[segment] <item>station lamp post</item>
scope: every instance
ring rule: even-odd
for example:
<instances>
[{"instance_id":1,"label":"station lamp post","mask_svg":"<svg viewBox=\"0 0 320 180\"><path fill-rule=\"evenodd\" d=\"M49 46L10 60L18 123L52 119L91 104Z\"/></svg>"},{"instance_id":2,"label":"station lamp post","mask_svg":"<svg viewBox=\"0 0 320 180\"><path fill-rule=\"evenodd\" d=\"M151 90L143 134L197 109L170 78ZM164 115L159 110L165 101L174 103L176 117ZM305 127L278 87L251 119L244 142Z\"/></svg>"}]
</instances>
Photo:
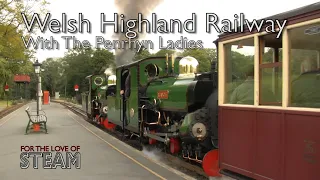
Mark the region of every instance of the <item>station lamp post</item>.
<instances>
[{"instance_id":1,"label":"station lamp post","mask_svg":"<svg viewBox=\"0 0 320 180\"><path fill-rule=\"evenodd\" d=\"M40 70L41 70L40 68L42 64L37 61L39 60L36 60L36 61L33 65L35 69L35 72L37 76L37 116L39 116L39 104L40 104L39 100L40 96L39 97L40 89L42 87L39 87L40 81Z\"/></svg>"}]
</instances>

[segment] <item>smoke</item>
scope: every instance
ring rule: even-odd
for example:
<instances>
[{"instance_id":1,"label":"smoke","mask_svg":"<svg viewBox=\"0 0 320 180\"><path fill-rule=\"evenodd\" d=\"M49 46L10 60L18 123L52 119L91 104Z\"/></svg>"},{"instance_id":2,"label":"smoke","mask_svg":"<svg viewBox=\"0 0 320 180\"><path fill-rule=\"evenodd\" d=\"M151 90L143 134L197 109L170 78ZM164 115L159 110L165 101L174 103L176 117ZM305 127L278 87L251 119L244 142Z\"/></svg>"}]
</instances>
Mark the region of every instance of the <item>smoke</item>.
<instances>
[{"instance_id":1,"label":"smoke","mask_svg":"<svg viewBox=\"0 0 320 180\"><path fill-rule=\"evenodd\" d=\"M132 1L134 0L115 0L115 4L118 10L118 15L122 14L125 16L125 20L132 19L137 19L139 12L143 15L144 19L148 17L147 16L151 14L155 7L159 5L164 0L138 0ZM120 66L132 62L133 59L137 51L136 49L126 47L126 49L116 49L115 54L116 66ZM117 33L119 34L114 34L113 38L120 40L128 40L128 39L125 35L125 33ZM138 40L139 40L145 37L145 32L143 32L138 34Z\"/></svg>"},{"instance_id":2,"label":"smoke","mask_svg":"<svg viewBox=\"0 0 320 180\"><path fill-rule=\"evenodd\" d=\"M163 160L163 156L161 150L155 148L145 147L144 145L142 152L143 154L149 158L154 160L159 161Z\"/></svg>"}]
</instances>

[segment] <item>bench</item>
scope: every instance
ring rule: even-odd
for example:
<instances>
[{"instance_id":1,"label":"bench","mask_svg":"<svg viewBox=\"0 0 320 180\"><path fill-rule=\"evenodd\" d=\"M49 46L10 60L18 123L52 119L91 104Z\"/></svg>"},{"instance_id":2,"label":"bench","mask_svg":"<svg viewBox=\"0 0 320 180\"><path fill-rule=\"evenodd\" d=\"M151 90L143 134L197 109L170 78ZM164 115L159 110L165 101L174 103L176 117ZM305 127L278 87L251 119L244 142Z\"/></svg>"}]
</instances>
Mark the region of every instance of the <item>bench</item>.
<instances>
[{"instance_id":1,"label":"bench","mask_svg":"<svg viewBox=\"0 0 320 180\"><path fill-rule=\"evenodd\" d=\"M29 130L34 129L34 127L39 126L40 129L44 130L47 135L47 126L46 128L47 119L46 115L44 111L39 111L39 115L38 116L36 111L31 111L29 107L28 106L25 110L27 114L29 119L25 134L28 134Z\"/></svg>"}]
</instances>

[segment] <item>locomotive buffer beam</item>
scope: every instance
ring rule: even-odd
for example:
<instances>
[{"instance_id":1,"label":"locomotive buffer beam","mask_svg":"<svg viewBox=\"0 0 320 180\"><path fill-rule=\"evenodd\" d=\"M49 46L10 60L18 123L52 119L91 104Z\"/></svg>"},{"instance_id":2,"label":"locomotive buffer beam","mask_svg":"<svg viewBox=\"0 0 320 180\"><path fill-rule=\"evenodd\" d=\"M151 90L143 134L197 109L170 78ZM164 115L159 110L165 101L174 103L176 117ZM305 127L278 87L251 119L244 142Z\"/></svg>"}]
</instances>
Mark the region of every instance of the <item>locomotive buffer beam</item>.
<instances>
[{"instance_id":1,"label":"locomotive buffer beam","mask_svg":"<svg viewBox=\"0 0 320 180\"><path fill-rule=\"evenodd\" d=\"M163 138L159 136L155 135L155 133L149 133L145 131L144 133L145 134L143 135L148 137L164 143L167 145L170 143L170 139L166 136L167 137ZM164 132L163 134L165 134Z\"/></svg>"}]
</instances>

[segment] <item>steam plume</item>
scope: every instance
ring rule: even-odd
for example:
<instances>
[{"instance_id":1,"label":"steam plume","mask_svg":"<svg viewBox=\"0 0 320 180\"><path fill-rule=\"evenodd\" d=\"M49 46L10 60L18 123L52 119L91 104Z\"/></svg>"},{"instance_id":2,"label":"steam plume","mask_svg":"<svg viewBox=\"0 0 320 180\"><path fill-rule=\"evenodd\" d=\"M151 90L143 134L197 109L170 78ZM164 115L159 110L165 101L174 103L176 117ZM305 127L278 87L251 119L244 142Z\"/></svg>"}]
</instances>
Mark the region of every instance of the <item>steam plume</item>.
<instances>
[{"instance_id":1,"label":"steam plume","mask_svg":"<svg viewBox=\"0 0 320 180\"><path fill-rule=\"evenodd\" d=\"M110 65L110 67L106 69L104 73L107 75L113 75L113 69Z\"/></svg>"},{"instance_id":2,"label":"steam plume","mask_svg":"<svg viewBox=\"0 0 320 180\"><path fill-rule=\"evenodd\" d=\"M115 0L115 4L118 10L118 14L124 14L126 20L131 19L137 19L138 15L138 13L142 13L143 17L147 19L147 16L151 14L155 7L159 5L164 0L134 0L136 1L130 0ZM119 66L130 63L134 57L137 50L133 49L125 48L127 49L116 50L115 53L116 66ZM114 34L114 37L119 40L127 40L129 39L125 37L125 34L120 33L118 34ZM137 35L139 40L145 37L145 33L141 33Z\"/></svg>"},{"instance_id":3,"label":"steam plume","mask_svg":"<svg viewBox=\"0 0 320 180\"><path fill-rule=\"evenodd\" d=\"M161 150L154 148L147 147L143 147L142 153L146 156L152 159L157 161L161 161L164 158L161 152Z\"/></svg>"}]
</instances>

